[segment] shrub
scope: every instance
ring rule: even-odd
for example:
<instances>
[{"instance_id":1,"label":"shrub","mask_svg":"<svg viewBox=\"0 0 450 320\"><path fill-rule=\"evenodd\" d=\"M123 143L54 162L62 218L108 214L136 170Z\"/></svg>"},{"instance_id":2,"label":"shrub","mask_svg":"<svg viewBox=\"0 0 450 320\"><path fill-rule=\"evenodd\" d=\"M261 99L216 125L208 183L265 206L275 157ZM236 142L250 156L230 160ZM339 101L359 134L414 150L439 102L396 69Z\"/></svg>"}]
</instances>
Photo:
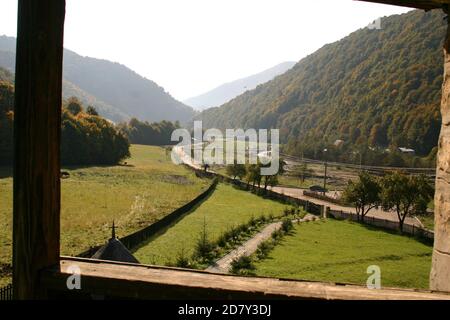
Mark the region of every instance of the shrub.
<instances>
[{"instance_id":1,"label":"shrub","mask_svg":"<svg viewBox=\"0 0 450 320\"><path fill-rule=\"evenodd\" d=\"M208 235L206 229L206 222L203 229L200 233L200 235L195 246L194 253L193 257L201 260L206 261L207 261L211 260L212 256L212 252L214 249L214 244L208 239Z\"/></svg>"},{"instance_id":2,"label":"shrub","mask_svg":"<svg viewBox=\"0 0 450 320\"><path fill-rule=\"evenodd\" d=\"M233 242L237 242L239 238L239 232L237 228L233 226L233 228L232 226L229 232L230 234L230 238Z\"/></svg>"},{"instance_id":3,"label":"shrub","mask_svg":"<svg viewBox=\"0 0 450 320\"><path fill-rule=\"evenodd\" d=\"M248 229L248 225L247 224L243 224L239 226L238 226L237 230L239 234L239 236L242 234L247 233L249 228Z\"/></svg>"},{"instance_id":4,"label":"shrub","mask_svg":"<svg viewBox=\"0 0 450 320\"><path fill-rule=\"evenodd\" d=\"M248 224L249 226L254 227L258 224L258 220L253 216L252 216L249 221Z\"/></svg>"},{"instance_id":5,"label":"shrub","mask_svg":"<svg viewBox=\"0 0 450 320\"><path fill-rule=\"evenodd\" d=\"M236 274L248 274L250 270L251 271L256 269L251 258L252 257L246 256L244 255L237 259L234 259L231 263L231 273Z\"/></svg>"},{"instance_id":6,"label":"shrub","mask_svg":"<svg viewBox=\"0 0 450 320\"><path fill-rule=\"evenodd\" d=\"M259 222L262 224L266 223L268 219L267 218L265 215L261 215L259 218Z\"/></svg>"},{"instance_id":7,"label":"shrub","mask_svg":"<svg viewBox=\"0 0 450 320\"><path fill-rule=\"evenodd\" d=\"M266 258L273 246L271 242L269 242L270 240L269 241L265 241L259 244L256 253L256 255L259 260Z\"/></svg>"},{"instance_id":8,"label":"shrub","mask_svg":"<svg viewBox=\"0 0 450 320\"><path fill-rule=\"evenodd\" d=\"M184 248L179 252L179 253L176 258L175 266L181 268L189 268L191 264L188 257L186 256Z\"/></svg>"},{"instance_id":9,"label":"shrub","mask_svg":"<svg viewBox=\"0 0 450 320\"><path fill-rule=\"evenodd\" d=\"M278 230L274 231L271 235L272 239L277 240L278 240L283 236L283 232L281 230Z\"/></svg>"},{"instance_id":10,"label":"shrub","mask_svg":"<svg viewBox=\"0 0 450 320\"><path fill-rule=\"evenodd\" d=\"M291 220L292 219L285 219L282 221L282 225L281 230L285 233L286 233L290 232L293 228L293 224Z\"/></svg>"},{"instance_id":11,"label":"shrub","mask_svg":"<svg viewBox=\"0 0 450 320\"><path fill-rule=\"evenodd\" d=\"M217 244L218 246L223 248L226 247L227 244L230 238L228 232L223 233L225 234L220 235L217 241Z\"/></svg>"}]
</instances>

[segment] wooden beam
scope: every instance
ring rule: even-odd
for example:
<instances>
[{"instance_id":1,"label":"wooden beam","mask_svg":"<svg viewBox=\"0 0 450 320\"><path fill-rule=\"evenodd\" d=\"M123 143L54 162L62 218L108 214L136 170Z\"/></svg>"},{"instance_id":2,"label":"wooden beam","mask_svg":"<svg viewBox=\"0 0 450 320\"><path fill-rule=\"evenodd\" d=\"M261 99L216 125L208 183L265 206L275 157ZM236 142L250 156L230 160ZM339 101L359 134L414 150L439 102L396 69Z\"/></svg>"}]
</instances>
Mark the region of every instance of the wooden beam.
<instances>
[{"instance_id":1,"label":"wooden beam","mask_svg":"<svg viewBox=\"0 0 450 320\"><path fill-rule=\"evenodd\" d=\"M357 0L355 1L360 1L392 5L401 6L420 9L429 10L442 8L446 5L450 5L450 0Z\"/></svg>"},{"instance_id":2,"label":"wooden beam","mask_svg":"<svg viewBox=\"0 0 450 320\"><path fill-rule=\"evenodd\" d=\"M49 269L42 274L42 282L57 298L88 298L92 295L114 298L155 299L311 299L334 300L371 299L380 300L403 299L439 299L450 300L450 295L433 293L424 291L395 289L371 290L361 286L301 281L286 280L270 278L236 276L173 268L149 266L105 261L62 257L59 266ZM72 274L70 270L81 270L80 290L68 290L66 284L68 279Z\"/></svg>"},{"instance_id":3,"label":"wooden beam","mask_svg":"<svg viewBox=\"0 0 450 320\"><path fill-rule=\"evenodd\" d=\"M442 123L438 147L437 165L435 203L435 237L432 264L432 268L430 276L430 286L432 290L446 291L450 293L450 22L447 18L448 25L446 37L444 43L444 74L443 79L441 107ZM449 14L448 9L445 13Z\"/></svg>"},{"instance_id":4,"label":"wooden beam","mask_svg":"<svg viewBox=\"0 0 450 320\"><path fill-rule=\"evenodd\" d=\"M59 262L60 230L60 146L62 85L63 31L65 12L65 0L18 0L17 56L16 58L14 136L14 178L13 233L13 286L15 299L34 299L42 297L39 285L39 270Z\"/></svg>"}]
</instances>

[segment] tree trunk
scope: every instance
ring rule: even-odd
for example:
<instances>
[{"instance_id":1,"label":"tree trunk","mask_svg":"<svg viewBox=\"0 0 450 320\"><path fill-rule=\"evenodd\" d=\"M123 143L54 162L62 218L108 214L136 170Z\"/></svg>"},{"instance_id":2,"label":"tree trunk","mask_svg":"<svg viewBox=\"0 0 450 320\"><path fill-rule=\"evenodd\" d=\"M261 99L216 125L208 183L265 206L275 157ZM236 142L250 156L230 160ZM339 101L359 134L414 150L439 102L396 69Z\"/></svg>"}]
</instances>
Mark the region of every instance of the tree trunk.
<instances>
[{"instance_id":1,"label":"tree trunk","mask_svg":"<svg viewBox=\"0 0 450 320\"><path fill-rule=\"evenodd\" d=\"M402 235L403 233L404 221L402 220L400 220L399 223L399 230Z\"/></svg>"}]
</instances>

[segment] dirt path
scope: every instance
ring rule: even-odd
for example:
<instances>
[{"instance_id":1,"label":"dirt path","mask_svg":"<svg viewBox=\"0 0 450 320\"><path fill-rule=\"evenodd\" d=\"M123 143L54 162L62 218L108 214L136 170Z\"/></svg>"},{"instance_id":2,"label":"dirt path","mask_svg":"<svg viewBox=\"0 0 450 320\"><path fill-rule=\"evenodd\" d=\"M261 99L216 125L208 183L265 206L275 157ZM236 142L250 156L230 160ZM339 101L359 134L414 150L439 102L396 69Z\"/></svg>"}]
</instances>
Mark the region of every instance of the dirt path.
<instances>
[{"instance_id":1,"label":"dirt path","mask_svg":"<svg viewBox=\"0 0 450 320\"><path fill-rule=\"evenodd\" d=\"M274 231L281 229L282 223L280 222L276 222L268 225L261 231L252 238L239 247L229 253L209 267L205 271L217 273L228 273L231 267L232 261L239 258L243 256L249 256L255 252L260 244L265 241L269 239ZM299 221L300 222L312 221L317 219L317 217L309 214L307 214L304 218ZM294 221L296 224L297 220Z\"/></svg>"}]
</instances>

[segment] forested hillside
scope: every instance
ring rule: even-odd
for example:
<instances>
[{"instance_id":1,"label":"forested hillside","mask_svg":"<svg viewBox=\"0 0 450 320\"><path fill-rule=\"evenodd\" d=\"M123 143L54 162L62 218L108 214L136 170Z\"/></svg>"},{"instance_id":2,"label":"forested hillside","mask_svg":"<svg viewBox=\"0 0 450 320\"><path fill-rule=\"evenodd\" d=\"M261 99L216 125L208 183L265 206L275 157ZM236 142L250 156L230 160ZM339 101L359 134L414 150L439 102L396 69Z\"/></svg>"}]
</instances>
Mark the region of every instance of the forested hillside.
<instances>
[{"instance_id":1,"label":"forested hillside","mask_svg":"<svg viewBox=\"0 0 450 320\"><path fill-rule=\"evenodd\" d=\"M382 18L382 30L362 29L335 43L329 44L302 60L285 74L240 96L221 107L207 110L197 117L203 119L205 127L231 128L280 128L281 138L286 145L287 152L319 158L324 147L332 150L328 154L338 160L349 160L362 150L383 151L387 148L408 147L416 150L417 155L425 156L435 152L440 128L440 117L439 108L442 79L442 47L446 26L442 12L436 11L425 13L421 11L412 11L406 14ZM344 145L338 150L331 145L337 140L344 140Z\"/></svg>"},{"instance_id":2,"label":"forested hillside","mask_svg":"<svg viewBox=\"0 0 450 320\"><path fill-rule=\"evenodd\" d=\"M161 87L154 82L143 77L123 65L105 60L91 58L81 56L72 51L65 49L64 52L63 97L67 99L75 95L83 104L95 106L101 115L116 122L128 120L134 117L149 121L159 121L166 120L187 122L195 115L193 109L176 100ZM0 66L14 73L15 63L15 38L0 36Z\"/></svg>"},{"instance_id":3,"label":"forested hillside","mask_svg":"<svg viewBox=\"0 0 450 320\"><path fill-rule=\"evenodd\" d=\"M130 155L129 150L130 145L126 136L111 123L98 115L94 108L90 107L84 109L83 105L75 97L65 102L62 108L62 115L61 156L61 160L64 165L105 165L116 164ZM0 79L0 166L8 166L12 165L13 155L13 131L14 109L14 88L12 84Z\"/></svg>"}]
</instances>

